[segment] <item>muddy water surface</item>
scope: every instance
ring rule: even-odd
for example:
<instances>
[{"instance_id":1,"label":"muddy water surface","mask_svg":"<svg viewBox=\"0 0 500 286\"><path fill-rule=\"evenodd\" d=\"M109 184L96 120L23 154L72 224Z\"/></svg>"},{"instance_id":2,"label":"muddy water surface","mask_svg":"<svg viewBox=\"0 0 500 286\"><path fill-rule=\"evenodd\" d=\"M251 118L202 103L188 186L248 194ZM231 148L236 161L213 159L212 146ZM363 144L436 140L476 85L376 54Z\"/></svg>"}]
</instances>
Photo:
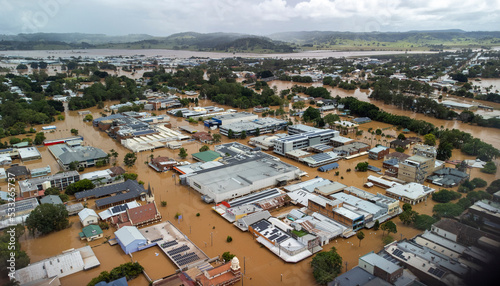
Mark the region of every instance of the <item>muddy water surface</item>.
<instances>
[{"instance_id":1,"label":"muddy water surface","mask_svg":"<svg viewBox=\"0 0 500 286\"><path fill-rule=\"evenodd\" d=\"M283 285L315 285L310 266L311 257L295 264L287 264L256 242L249 233L242 232L213 212L208 205L202 202L198 193L190 188L178 184L178 177L172 177L173 172L157 173L145 164L151 154L171 157L180 160L178 152L167 149L159 149L152 152L140 152L135 166L125 169L140 174L138 179L150 184L154 189L155 199L158 207L161 201L167 201L167 206L159 208L164 220L170 220L210 257L215 257L227 251L237 255L245 272L244 282L239 284L252 285L274 285L280 283L283 274ZM161 252L153 248L133 254L132 258L124 254L118 245L110 246L102 239L90 243L102 266L60 279L64 285L85 285L102 271L108 271L121 264L132 260L140 262L145 268L148 275L154 279L170 275L175 272L175 267ZM87 243L79 240L78 233L82 230L78 217L71 217L72 226L65 230L42 237L33 238L24 234L21 240L22 247L34 262L56 255L67 249L85 246ZM53 139L70 136L70 128L79 129L79 134L84 136L84 144L98 147L107 152L112 149L117 150L120 155L116 161L118 165L123 165L123 157L129 151L105 134L92 127L90 123L84 123L81 116L74 111L66 111L66 120L54 122L58 129L46 135L48 139ZM357 264L358 257L370 251L379 251L382 247L382 231L364 230L366 237L359 246L358 238L338 239L325 246L325 250L335 246L343 258L344 268L350 269ZM304 180L310 179L318 175L330 179L339 181L347 185L361 187L369 173L347 172L349 168L353 170L357 163L368 160L366 156L347 161L340 161L339 176L335 176L334 172L322 173L286 158L281 160L298 166L309 174ZM58 165L45 147L40 148L43 159L25 163L30 169L51 165L54 174L58 169ZM399 230L394 238L410 238L421 232L403 225L395 218ZM365 133L358 139L372 145L377 143L385 145L384 138L370 137ZM434 203L430 200L415 207L421 213L431 214ZM198 151L202 144L195 142L185 142L183 146L191 154ZM371 128L385 128L390 126L382 123L372 122L361 126L362 131ZM490 182L495 179L495 175L485 175L474 169L471 177L479 176ZM145 276L141 276L131 281L129 285L148 285ZM363 98L363 91L343 92L335 89L341 96L354 95ZM478 130L474 135L486 139L482 134L492 135L499 140L498 134L488 129L484 134ZM178 118L172 118L173 128L190 123ZM100 116L101 109L90 109L95 119ZM184 216L182 221L174 221L174 215L178 212ZM384 192L382 189L375 187L367 190L373 193ZM453 160L465 158L455 151ZM113 237L113 229L105 230L105 235ZM198 130L206 130L202 124L194 124ZM234 239L230 244L225 241L228 234ZM380 167L381 161L376 162L369 160L371 164ZM202 101L202 105L214 105L210 102ZM88 168L85 172L96 170L98 168ZM188 156L187 161L194 161ZM246 139L239 142L248 143ZM228 142L224 136L223 142Z\"/></svg>"}]
</instances>

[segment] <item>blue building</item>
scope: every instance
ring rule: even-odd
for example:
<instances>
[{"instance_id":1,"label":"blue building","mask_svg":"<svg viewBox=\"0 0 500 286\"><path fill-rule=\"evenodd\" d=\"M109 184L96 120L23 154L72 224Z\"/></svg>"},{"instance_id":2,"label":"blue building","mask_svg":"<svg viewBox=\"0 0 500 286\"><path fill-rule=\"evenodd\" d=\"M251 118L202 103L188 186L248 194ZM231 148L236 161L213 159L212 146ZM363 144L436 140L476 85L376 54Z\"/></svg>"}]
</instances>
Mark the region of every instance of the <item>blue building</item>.
<instances>
[{"instance_id":1,"label":"blue building","mask_svg":"<svg viewBox=\"0 0 500 286\"><path fill-rule=\"evenodd\" d=\"M130 226L124 226L115 232L115 236L118 243L126 254L129 254L146 248L147 244L147 240L139 231L136 227Z\"/></svg>"}]
</instances>

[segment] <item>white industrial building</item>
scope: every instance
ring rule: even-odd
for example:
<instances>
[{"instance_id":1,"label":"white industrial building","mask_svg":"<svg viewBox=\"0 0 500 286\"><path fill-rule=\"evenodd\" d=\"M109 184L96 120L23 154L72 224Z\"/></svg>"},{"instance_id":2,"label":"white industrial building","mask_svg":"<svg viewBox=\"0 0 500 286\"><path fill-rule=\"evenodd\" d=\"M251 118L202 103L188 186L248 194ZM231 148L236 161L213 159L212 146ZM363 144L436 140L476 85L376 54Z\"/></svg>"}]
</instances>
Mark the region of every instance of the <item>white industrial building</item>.
<instances>
[{"instance_id":1,"label":"white industrial building","mask_svg":"<svg viewBox=\"0 0 500 286\"><path fill-rule=\"evenodd\" d=\"M276 139L273 152L284 156L288 152L293 150L300 149L312 146L319 144L328 144L331 138L339 136L339 131L328 129L319 129L313 131L292 135L282 138Z\"/></svg>"},{"instance_id":2,"label":"white industrial building","mask_svg":"<svg viewBox=\"0 0 500 286\"><path fill-rule=\"evenodd\" d=\"M247 112L237 112L239 113L234 113L216 116L211 119L215 121L220 125L225 125L237 122L248 121L254 120L258 119L258 115Z\"/></svg>"},{"instance_id":3,"label":"white industrial building","mask_svg":"<svg viewBox=\"0 0 500 286\"><path fill-rule=\"evenodd\" d=\"M154 134L138 137L121 140L121 144L128 149L134 152L138 152L150 150L153 150L157 148L167 147L168 143L187 139L191 137L182 134L182 133L172 130L160 124L155 126L154 125L154 130L158 132L158 134Z\"/></svg>"},{"instance_id":4,"label":"white industrial building","mask_svg":"<svg viewBox=\"0 0 500 286\"><path fill-rule=\"evenodd\" d=\"M218 202L242 196L254 191L274 186L285 183L290 180L298 179L301 174L301 170L294 166L274 159L270 156L266 155L248 159L221 166L199 171L187 177L186 180L187 184L202 194Z\"/></svg>"},{"instance_id":5,"label":"white industrial building","mask_svg":"<svg viewBox=\"0 0 500 286\"><path fill-rule=\"evenodd\" d=\"M414 205L423 201L427 199L431 194L435 192L435 189L429 187L418 183L409 183L405 185L397 185L386 190L386 195L398 199L404 203L408 203Z\"/></svg>"}]
</instances>

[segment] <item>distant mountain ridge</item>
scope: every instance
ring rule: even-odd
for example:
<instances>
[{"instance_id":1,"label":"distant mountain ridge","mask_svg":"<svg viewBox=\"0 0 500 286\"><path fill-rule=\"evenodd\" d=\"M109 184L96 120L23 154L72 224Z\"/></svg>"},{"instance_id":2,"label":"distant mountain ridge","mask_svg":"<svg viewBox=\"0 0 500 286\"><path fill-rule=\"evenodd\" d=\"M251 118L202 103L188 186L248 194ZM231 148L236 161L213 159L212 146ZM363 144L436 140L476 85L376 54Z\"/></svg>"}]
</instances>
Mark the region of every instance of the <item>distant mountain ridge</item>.
<instances>
[{"instance_id":1,"label":"distant mountain ridge","mask_svg":"<svg viewBox=\"0 0 500 286\"><path fill-rule=\"evenodd\" d=\"M276 33L266 36L222 32L212 33L182 32L164 37L153 36L146 34L135 34L116 36L110 36L102 34L68 33L43 33L8 35L0 35L0 50L23 50L90 49L94 48L107 49L170 49L208 51L243 52L267 53L280 52L292 52L298 49L337 49L360 50L376 50L427 49L440 49L452 47L489 47L500 44L500 31L465 31L457 29L444 30L415 31L401 32L371 32L365 33L333 31L297 31Z\"/></svg>"}]
</instances>

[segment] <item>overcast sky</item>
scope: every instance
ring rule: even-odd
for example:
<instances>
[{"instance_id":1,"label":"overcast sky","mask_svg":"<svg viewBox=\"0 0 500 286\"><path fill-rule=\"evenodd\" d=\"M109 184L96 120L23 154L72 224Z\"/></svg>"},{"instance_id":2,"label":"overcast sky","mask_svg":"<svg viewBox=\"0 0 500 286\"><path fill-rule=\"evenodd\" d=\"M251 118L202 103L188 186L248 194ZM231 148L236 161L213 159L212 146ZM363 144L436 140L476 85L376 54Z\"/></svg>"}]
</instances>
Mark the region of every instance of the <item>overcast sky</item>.
<instances>
[{"instance_id":1,"label":"overcast sky","mask_svg":"<svg viewBox=\"0 0 500 286\"><path fill-rule=\"evenodd\" d=\"M88 0L82 1L60 0L0 0L0 34L9 34L43 32L67 32L96 33L112 35L139 34L148 34L158 36L166 36L174 33L190 31L201 32L230 32L267 35L275 32L320 30L325 31L352 31L356 32L424 30L439 29L461 29L469 31L486 30L500 30L500 0L422 0L418 1L398 0Z\"/></svg>"}]
</instances>

